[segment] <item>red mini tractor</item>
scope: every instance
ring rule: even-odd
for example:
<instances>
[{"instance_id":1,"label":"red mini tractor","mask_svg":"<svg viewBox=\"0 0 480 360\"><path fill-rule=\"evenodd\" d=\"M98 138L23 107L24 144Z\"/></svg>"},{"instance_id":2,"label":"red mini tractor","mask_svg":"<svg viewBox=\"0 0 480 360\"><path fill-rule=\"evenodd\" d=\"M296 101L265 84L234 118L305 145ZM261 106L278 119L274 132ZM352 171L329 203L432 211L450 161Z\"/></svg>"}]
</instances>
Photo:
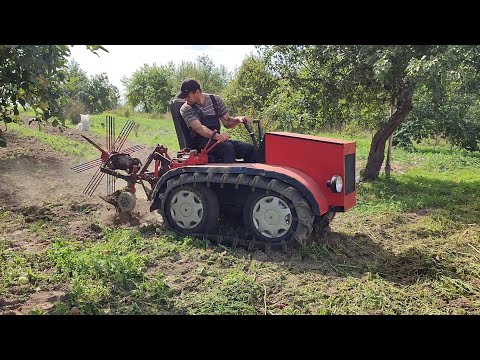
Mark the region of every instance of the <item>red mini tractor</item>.
<instances>
[{"instance_id":1,"label":"red mini tractor","mask_svg":"<svg viewBox=\"0 0 480 360\"><path fill-rule=\"evenodd\" d=\"M356 143L352 142L284 132L269 132L262 134L260 123L256 121L258 128L258 143L252 130L248 129L261 162L255 163L215 163L195 164L177 163L161 176L153 190L151 210L159 210L169 227L180 233L206 237L214 242L236 246L240 245L249 248L284 248L305 243L314 230L318 235L326 228L337 212L343 212L353 207L356 200L355 159ZM181 148L188 148L188 131L179 111L184 101L176 98L171 105L171 111Z\"/></svg>"},{"instance_id":2,"label":"red mini tractor","mask_svg":"<svg viewBox=\"0 0 480 360\"><path fill-rule=\"evenodd\" d=\"M263 135L260 123L256 121L258 136L247 126L259 159L259 163L215 163L209 152L217 143L209 143L200 153L189 148L189 131L179 111L185 100L177 99L171 103L171 111L181 150L172 158L165 147L158 145L142 167L129 161L132 170L126 175L120 175L110 161L104 159L100 168L101 172L126 180L129 185L123 191L110 192L110 202L126 212L134 207L135 183L141 183L151 203L150 211L158 211L164 218L166 225L178 233L208 239L213 242L226 245L265 249L287 249L307 242L312 235L320 235L328 226L336 212L344 212L353 207L356 201L355 156L356 142L283 132L268 132ZM112 156L124 156L128 161L129 155L113 151ZM153 172L146 171L153 160L156 166ZM145 187L144 180L151 186Z\"/></svg>"}]
</instances>

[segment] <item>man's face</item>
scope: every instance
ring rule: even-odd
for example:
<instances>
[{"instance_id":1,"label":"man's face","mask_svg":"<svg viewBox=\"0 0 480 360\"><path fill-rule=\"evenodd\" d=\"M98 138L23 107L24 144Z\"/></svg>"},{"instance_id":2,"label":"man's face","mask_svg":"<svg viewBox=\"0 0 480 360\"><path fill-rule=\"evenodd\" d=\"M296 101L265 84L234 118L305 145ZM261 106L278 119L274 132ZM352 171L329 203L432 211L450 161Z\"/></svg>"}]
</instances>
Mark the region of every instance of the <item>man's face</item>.
<instances>
[{"instance_id":1,"label":"man's face","mask_svg":"<svg viewBox=\"0 0 480 360\"><path fill-rule=\"evenodd\" d=\"M199 90L195 90L197 91L192 92L191 91L185 99L186 103L191 106L199 102L199 98L198 93L199 95Z\"/></svg>"}]
</instances>

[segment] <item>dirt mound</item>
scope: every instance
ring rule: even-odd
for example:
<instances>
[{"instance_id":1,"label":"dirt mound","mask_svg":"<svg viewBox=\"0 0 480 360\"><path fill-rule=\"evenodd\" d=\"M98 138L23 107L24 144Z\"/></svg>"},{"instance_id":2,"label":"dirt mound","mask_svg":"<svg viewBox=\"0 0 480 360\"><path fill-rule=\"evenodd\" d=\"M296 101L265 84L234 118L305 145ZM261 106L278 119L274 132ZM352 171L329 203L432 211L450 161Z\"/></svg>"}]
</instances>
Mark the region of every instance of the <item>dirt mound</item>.
<instances>
[{"instance_id":1,"label":"dirt mound","mask_svg":"<svg viewBox=\"0 0 480 360\"><path fill-rule=\"evenodd\" d=\"M32 222L39 220L50 221L53 219L54 214L48 207L42 206L44 207L38 207L40 206L33 205L22 209L21 212L25 217L25 222L29 223Z\"/></svg>"}]
</instances>

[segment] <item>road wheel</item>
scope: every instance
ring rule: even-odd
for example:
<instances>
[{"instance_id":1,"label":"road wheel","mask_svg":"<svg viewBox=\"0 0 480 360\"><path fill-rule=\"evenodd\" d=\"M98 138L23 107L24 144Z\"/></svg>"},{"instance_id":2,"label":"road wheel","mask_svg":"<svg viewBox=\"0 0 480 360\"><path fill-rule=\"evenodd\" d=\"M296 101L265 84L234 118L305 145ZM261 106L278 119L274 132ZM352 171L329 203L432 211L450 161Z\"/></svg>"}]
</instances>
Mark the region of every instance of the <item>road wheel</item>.
<instances>
[{"instance_id":1,"label":"road wheel","mask_svg":"<svg viewBox=\"0 0 480 360\"><path fill-rule=\"evenodd\" d=\"M219 206L218 199L211 189L201 186L181 185L171 190L165 202L165 214L168 224L175 230L184 234L205 233L212 229L216 225L219 215Z\"/></svg>"}]
</instances>

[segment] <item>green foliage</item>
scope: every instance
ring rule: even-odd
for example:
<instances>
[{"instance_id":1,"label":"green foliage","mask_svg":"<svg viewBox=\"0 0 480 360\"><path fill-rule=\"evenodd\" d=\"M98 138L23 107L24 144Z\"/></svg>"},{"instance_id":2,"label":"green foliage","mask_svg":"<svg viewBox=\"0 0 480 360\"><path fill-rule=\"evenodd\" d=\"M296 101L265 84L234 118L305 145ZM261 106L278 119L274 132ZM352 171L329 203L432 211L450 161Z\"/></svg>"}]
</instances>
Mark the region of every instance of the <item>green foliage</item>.
<instances>
[{"instance_id":1,"label":"green foliage","mask_svg":"<svg viewBox=\"0 0 480 360\"><path fill-rule=\"evenodd\" d=\"M173 83L172 84L173 69L172 65L163 66L157 66L155 63L151 66L146 64L141 68L133 73L130 78L123 78L122 81L126 90L126 94L127 104L133 108L140 107L147 113L165 113L169 101L173 95L172 93Z\"/></svg>"},{"instance_id":2,"label":"green foliage","mask_svg":"<svg viewBox=\"0 0 480 360\"><path fill-rule=\"evenodd\" d=\"M110 83L106 72L98 75L94 75L89 82L85 93L78 93L76 98L87 104L91 113L98 113L115 108L117 105L120 97L118 89Z\"/></svg>"},{"instance_id":3,"label":"green foliage","mask_svg":"<svg viewBox=\"0 0 480 360\"><path fill-rule=\"evenodd\" d=\"M317 119L324 119L325 124L337 129L341 123L351 120L344 115L357 113L355 108L374 105L387 107L392 99L397 100L402 96L404 91L409 85L409 79L404 72L407 64L414 50L407 46L287 46L268 46L262 48L265 59L269 68L283 78L288 87L303 95L304 108L310 118ZM311 126L316 125L313 121Z\"/></svg>"},{"instance_id":4,"label":"green foliage","mask_svg":"<svg viewBox=\"0 0 480 360\"><path fill-rule=\"evenodd\" d=\"M252 55L245 58L231 81L229 81L225 89L222 91L221 95L228 107L231 114L242 115L248 115L252 117L258 117L265 105L270 93L274 90L277 85L277 79L266 69L266 65L263 59L257 56Z\"/></svg>"},{"instance_id":5,"label":"green foliage","mask_svg":"<svg viewBox=\"0 0 480 360\"><path fill-rule=\"evenodd\" d=\"M167 111L169 101L175 96L179 89L181 82L186 78L193 78L200 82L203 91L210 93L220 93L227 83L228 78L228 74L224 66L217 67L208 56L199 56L196 62L183 62L176 67L171 63L164 65L158 66L154 63L152 66L145 64L128 78L124 77L122 81L126 89L127 106L148 113L163 114Z\"/></svg>"},{"instance_id":6,"label":"green foliage","mask_svg":"<svg viewBox=\"0 0 480 360\"><path fill-rule=\"evenodd\" d=\"M28 105L34 110L37 118L44 120L54 117L61 118L61 107L67 102L62 96L62 85L71 80L67 76L67 57L71 54L68 45L0 45L0 120L7 124L18 119L19 111L18 107L22 106L25 110ZM87 45L88 49L95 53L99 49L106 51L103 47L94 45ZM0 134L0 147L5 141Z\"/></svg>"},{"instance_id":7,"label":"green foliage","mask_svg":"<svg viewBox=\"0 0 480 360\"><path fill-rule=\"evenodd\" d=\"M59 85L65 81L66 58L69 54L68 46L59 45L37 46L13 45L0 45L0 77L1 81L0 94L0 118L6 123L13 121L13 117L18 116L18 106L25 108L28 104L46 119L56 114L59 109L59 96L58 91Z\"/></svg>"},{"instance_id":8,"label":"green foliage","mask_svg":"<svg viewBox=\"0 0 480 360\"><path fill-rule=\"evenodd\" d=\"M413 108L413 97L418 89L424 88L431 93L433 101L444 114L441 119L451 119L440 126L453 142L465 148L478 149L475 137L476 127L466 115L462 121L458 121L465 106L464 100L457 99L448 101L449 87L462 84L463 89L478 89L478 81L473 81L477 76L480 67L479 46L397 45L392 46L376 45L361 46L355 45L304 46L298 45L273 45L260 47L268 68L283 79L286 85L285 91L278 91L278 101L273 101L269 113L285 122L284 126L305 131L318 129L318 123L337 129L352 121L361 122L357 114L363 109L368 109L370 114L364 123L376 131L372 143L365 174L365 179L372 180L378 178L383 159L386 140L406 119ZM442 99L447 99L448 105L442 109L439 105ZM392 104L394 112L392 116L388 115Z\"/></svg>"},{"instance_id":9,"label":"green foliage","mask_svg":"<svg viewBox=\"0 0 480 360\"><path fill-rule=\"evenodd\" d=\"M82 91L86 91L89 85L89 79L87 73L81 69L79 64L73 60L68 63L66 71L67 82L63 85L62 89L66 98L72 99L76 98L77 94Z\"/></svg>"},{"instance_id":10,"label":"green foliage","mask_svg":"<svg viewBox=\"0 0 480 360\"><path fill-rule=\"evenodd\" d=\"M107 110L114 109L117 105L120 97L118 88L111 84L106 73L95 75L90 78L86 74L75 61L71 61L68 65L67 72L67 77L68 81L61 87L62 96L67 99L67 109L62 114L64 118L72 118L72 114L68 110L69 107L78 107L78 102L82 103L87 110L81 113L98 113Z\"/></svg>"},{"instance_id":11,"label":"green foliage","mask_svg":"<svg viewBox=\"0 0 480 360\"><path fill-rule=\"evenodd\" d=\"M409 118L400 127L395 134L394 141L401 146L412 149L412 142L418 143L424 139L433 139L438 143L442 139L448 140L451 144L460 148L472 151L479 151L480 135L480 100L476 94L466 92L464 86L457 88L450 86L440 100L434 98L433 94L421 88L416 95L415 100L416 105Z\"/></svg>"},{"instance_id":12,"label":"green foliage","mask_svg":"<svg viewBox=\"0 0 480 360\"><path fill-rule=\"evenodd\" d=\"M192 78L196 80L200 83L203 92L220 94L229 80L229 75L225 66L221 65L216 67L212 59L205 55L197 56L196 62L192 62L182 61L180 65L176 66L175 69L172 80L173 85L172 90L172 94L175 94L179 91L181 82L186 78Z\"/></svg>"}]
</instances>

